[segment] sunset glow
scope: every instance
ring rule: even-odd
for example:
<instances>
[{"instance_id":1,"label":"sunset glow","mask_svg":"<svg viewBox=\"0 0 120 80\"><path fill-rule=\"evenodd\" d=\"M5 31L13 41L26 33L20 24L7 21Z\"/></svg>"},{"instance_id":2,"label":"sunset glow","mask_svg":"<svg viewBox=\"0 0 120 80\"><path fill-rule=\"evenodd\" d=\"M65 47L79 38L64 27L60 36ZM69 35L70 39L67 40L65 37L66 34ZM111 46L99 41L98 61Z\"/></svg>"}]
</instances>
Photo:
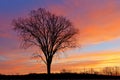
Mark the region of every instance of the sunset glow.
<instances>
[{"instance_id":1,"label":"sunset glow","mask_svg":"<svg viewBox=\"0 0 120 80\"><path fill-rule=\"evenodd\" d=\"M58 73L65 69L72 72L80 72L81 69L88 68L94 68L96 69L105 67L109 66L116 66L120 67L120 15L120 0L68 0L17 0L0 0L0 74L18 74L39 73L46 73L46 65L38 59L33 59L32 56L33 53L39 51L37 48L33 47L26 49L21 48L21 41L17 34L13 29L12 20L22 16L23 18L27 16L31 10L35 10L41 7L44 8L57 15L61 15L66 17L66 18L70 19L74 26L80 30L78 37L77 35L79 42L77 43L82 44L80 48L73 49L69 49L66 51L62 51L57 53L53 60L51 72L53 73L58 72Z\"/></svg>"}]
</instances>

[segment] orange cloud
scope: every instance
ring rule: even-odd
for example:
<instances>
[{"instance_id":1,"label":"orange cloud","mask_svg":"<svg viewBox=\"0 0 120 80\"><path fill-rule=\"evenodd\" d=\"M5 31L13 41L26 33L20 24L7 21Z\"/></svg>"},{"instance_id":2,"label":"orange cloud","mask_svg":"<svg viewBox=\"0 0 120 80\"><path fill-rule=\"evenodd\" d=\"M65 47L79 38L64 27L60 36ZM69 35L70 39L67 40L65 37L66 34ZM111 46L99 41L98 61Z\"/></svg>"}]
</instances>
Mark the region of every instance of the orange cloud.
<instances>
[{"instance_id":1,"label":"orange cloud","mask_svg":"<svg viewBox=\"0 0 120 80\"><path fill-rule=\"evenodd\" d=\"M108 66L120 66L119 64L120 58L120 54L119 54L120 52L116 52L107 51L103 52L89 53L88 53L73 55L70 56L59 60L57 64L59 65L54 64L56 63L54 59L53 64L53 71L54 71L58 70L57 71L64 69L69 70L73 70L73 71L77 69L77 71L80 71L80 69L87 68L100 68ZM57 67L57 69L55 70L56 66ZM59 66L59 68L58 68L57 66Z\"/></svg>"},{"instance_id":2,"label":"orange cloud","mask_svg":"<svg viewBox=\"0 0 120 80\"><path fill-rule=\"evenodd\" d=\"M76 72L74 71L79 72L81 72L79 71L85 68L99 68L109 66L120 66L119 63L120 59L120 55L119 52L120 54L119 50L118 52L105 51L103 52L87 53L81 54L75 53L78 55L71 55L67 57L56 60L53 60L52 66L52 70L53 74L55 72L59 72L64 69L67 69L65 70ZM3 66L0 66L0 72L4 73L5 74L15 74L19 73L19 74L36 73L46 73L46 65L42 63L38 62L34 60L29 59L31 58L24 58L26 57L22 58L11 60L4 62L0 63Z\"/></svg>"},{"instance_id":3,"label":"orange cloud","mask_svg":"<svg viewBox=\"0 0 120 80\"><path fill-rule=\"evenodd\" d=\"M83 38L79 40L82 42L81 43L87 44L93 42L94 43L98 42L102 42L112 40L119 38L120 38L120 26L119 28L120 24L120 22L119 24L120 19L116 18L117 19L113 19L115 20L110 22L111 23L102 24L104 25L100 24L102 25L97 24L97 25L94 24L90 25L82 30L81 31L81 35L79 35Z\"/></svg>"},{"instance_id":4,"label":"orange cloud","mask_svg":"<svg viewBox=\"0 0 120 80\"><path fill-rule=\"evenodd\" d=\"M65 6L55 5L50 6L51 11L52 11L57 14L62 15L64 15L71 19L72 23L73 21L74 26L80 29L80 35L78 36L78 40L79 38L81 44L86 44L97 43L105 41L107 41L115 39L120 38L120 27L119 27L120 25L119 20L120 22L119 16L120 18L120 11L118 10L117 9L117 5L116 7L115 1L111 0L109 1L105 1L104 4L97 4L97 1L94 1L96 4L89 6L89 2L77 0L76 1L72 0L68 1L70 2L66 1L65 0L64 5ZM71 4L72 2L72 6ZM87 6L84 6L85 5ZM99 5L101 6L98 6ZM84 13L81 13L82 12Z\"/></svg>"},{"instance_id":5,"label":"orange cloud","mask_svg":"<svg viewBox=\"0 0 120 80\"><path fill-rule=\"evenodd\" d=\"M120 38L120 21L120 10L119 12L116 8L116 6L112 1L114 0L112 0L108 3L98 8L94 7L98 4L92 5L87 5L89 2L81 3L81 0L75 0L77 1L71 0L68 2L69 1L65 1L64 6L58 5L56 5L50 6L50 10L59 15L64 15L71 19L72 21L75 26L76 27L80 29L80 34L78 37L80 43L84 45L85 44L99 43L100 42L107 41L115 39ZM67 58L63 58L59 60L53 60L52 68L52 72L58 72L62 70L62 69L73 70L73 71L77 69L78 72L79 70L80 69L85 67L92 68L110 66L120 66L119 64L120 60L120 52L116 52L106 51L105 52L87 53L80 54L68 56ZM36 62L34 60L30 60L28 57L29 54L31 57L31 53L36 50L32 48L30 51L26 51L22 51L18 49L10 51L11 52L6 52L7 54L4 55L3 53L3 55L8 57L11 59L8 61L0 62L0 72L7 74L13 74L17 73L21 74L41 72L46 72L46 69L45 64ZM9 35L7 34L0 34L0 37L9 37ZM19 53L24 53L26 52L26 54L24 55ZM11 53L12 54L9 54L7 53ZM72 2L72 6L71 4Z\"/></svg>"}]
</instances>

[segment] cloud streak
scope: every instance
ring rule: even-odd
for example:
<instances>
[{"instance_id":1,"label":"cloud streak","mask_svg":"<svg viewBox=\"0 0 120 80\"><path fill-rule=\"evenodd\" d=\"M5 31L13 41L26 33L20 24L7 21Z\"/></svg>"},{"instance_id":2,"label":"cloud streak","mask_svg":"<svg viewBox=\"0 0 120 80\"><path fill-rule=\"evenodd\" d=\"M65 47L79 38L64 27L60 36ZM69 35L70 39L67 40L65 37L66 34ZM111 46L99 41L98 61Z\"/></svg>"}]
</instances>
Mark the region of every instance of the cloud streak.
<instances>
[{"instance_id":1,"label":"cloud streak","mask_svg":"<svg viewBox=\"0 0 120 80\"><path fill-rule=\"evenodd\" d=\"M85 49L85 51L76 53L75 50L70 51L69 49L68 53L70 53L68 57L62 58L59 60L53 60L52 71L53 72L58 72L62 70L62 69L75 70L79 70L80 68L87 67L103 67L108 65L113 66L120 66L119 63L120 59L119 50L118 51L119 46L116 47L114 44L110 44L117 42L115 41L120 39L120 11L120 9L119 0L71 0L67 1L63 0L59 1L50 0L52 1L50 2L46 0L37 1L37 2L30 0L27 2L27 0L25 1L20 1L20 4L18 5L17 5L19 2L14 1L15 6L10 1L10 5L5 7L6 9L7 10L1 9L5 6L7 2L0 2L5 4L4 6L2 3L2 7L0 7L1 11L2 10L2 14L0 14L0 45L0 72L2 73L9 74L18 73L22 74L29 73L37 72L37 73L46 71L45 65L42 63L40 64L33 60L29 59L33 52L37 51L38 50L33 48L31 49L25 50L19 49L20 40L18 39L16 34L10 29L12 29L11 20L16 17L21 16L27 16L27 11L37 8L35 7L39 7L43 6L52 12L58 15L62 15L65 16L73 22L73 25L79 29L80 29L80 34L77 36L80 44L81 44L82 48L89 47L93 47L90 45L96 45L92 51L89 49ZM20 5L24 2L24 4L24 6L20 7L22 5ZM110 46L112 46L108 49L106 48ZM106 45L102 43L106 43L108 45ZM97 46L96 44L102 44ZM104 47L106 49L100 49ZM113 48L118 48L116 49L111 49ZM14 6L9 6L12 5ZM97 49L98 51L95 50Z\"/></svg>"},{"instance_id":2,"label":"cloud streak","mask_svg":"<svg viewBox=\"0 0 120 80\"><path fill-rule=\"evenodd\" d=\"M64 69L66 69L68 71L75 71L80 72L81 69L88 68L96 68L94 69L98 68L98 69L103 67L107 67L108 65L111 66L120 66L118 63L119 63L120 59L120 54L119 54L120 52L114 52L108 51L104 51L104 52L88 53L81 54L77 55L69 56L65 58L61 58L60 60L53 60L52 68L52 72L59 72L63 70ZM46 71L46 69L45 64L37 62L37 61L29 59L31 58L26 58L25 57L21 58L12 60L9 60L4 62L0 62L1 66L0 67L0 71L1 71L6 74L12 74L13 70L15 75L16 72L17 73L22 74L33 73L37 72L38 73L45 73ZM7 70L5 69L9 69L9 73ZM9 67L8 65L9 63Z\"/></svg>"}]
</instances>

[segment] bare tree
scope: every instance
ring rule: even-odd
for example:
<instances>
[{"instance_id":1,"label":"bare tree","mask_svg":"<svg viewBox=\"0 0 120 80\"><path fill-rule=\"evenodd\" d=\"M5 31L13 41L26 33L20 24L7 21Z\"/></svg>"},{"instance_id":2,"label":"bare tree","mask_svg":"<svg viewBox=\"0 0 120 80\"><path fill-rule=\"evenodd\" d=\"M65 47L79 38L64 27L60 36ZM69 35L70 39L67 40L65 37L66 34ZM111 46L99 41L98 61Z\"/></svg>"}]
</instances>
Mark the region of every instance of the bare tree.
<instances>
[{"instance_id":1,"label":"bare tree","mask_svg":"<svg viewBox=\"0 0 120 80\"><path fill-rule=\"evenodd\" d=\"M31 11L29 16L25 18L20 18L13 20L14 30L18 32L20 34L23 44L24 47L27 48L33 45L36 46L38 46L44 55L44 59L40 54L40 57L44 62L47 66L47 73L50 74L51 65L54 54L61 50L62 49L78 47L76 45L75 35L78 33L78 30L74 28L72 24L69 20L62 16L58 16L50 12L43 8L38 8L40 9Z\"/></svg>"},{"instance_id":2,"label":"bare tree","mask_svg":"<svg viewBox=\"0 0 120 80\"><path fill-rule=\"evenodd\" d=\"M112 69L112 67L107 67L103 68L103 73L107 75L112 75L113 74Z\"/></svg>"}]
</instances>

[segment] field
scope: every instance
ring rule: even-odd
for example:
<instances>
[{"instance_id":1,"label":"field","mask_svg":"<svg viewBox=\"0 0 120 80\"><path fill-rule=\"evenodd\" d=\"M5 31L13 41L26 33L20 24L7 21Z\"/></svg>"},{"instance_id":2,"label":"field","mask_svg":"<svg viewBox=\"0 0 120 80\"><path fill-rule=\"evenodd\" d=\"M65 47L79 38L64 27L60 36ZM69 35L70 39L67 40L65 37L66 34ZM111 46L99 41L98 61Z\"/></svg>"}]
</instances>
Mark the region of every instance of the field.
<instances>
[{"instance_id":1,"label":"field","mask_svg":"<svg viewBox=\"0 0 120 80\"><path fill-rule=\"evenodd\" d=\"M12 80L92 80L90 79L94 80L92 79L97 80L95 79L99 80L97 79L111 80L119 80L120 78L120 76L114 76L104 75L90 74L83 74L69 73L62 73L60 74L56 73L58 74L53 74L49 75L45 74L34 74L20 75L0 75L0 80L9 80L7 79Z\"/></svg>"}]
</instances>

